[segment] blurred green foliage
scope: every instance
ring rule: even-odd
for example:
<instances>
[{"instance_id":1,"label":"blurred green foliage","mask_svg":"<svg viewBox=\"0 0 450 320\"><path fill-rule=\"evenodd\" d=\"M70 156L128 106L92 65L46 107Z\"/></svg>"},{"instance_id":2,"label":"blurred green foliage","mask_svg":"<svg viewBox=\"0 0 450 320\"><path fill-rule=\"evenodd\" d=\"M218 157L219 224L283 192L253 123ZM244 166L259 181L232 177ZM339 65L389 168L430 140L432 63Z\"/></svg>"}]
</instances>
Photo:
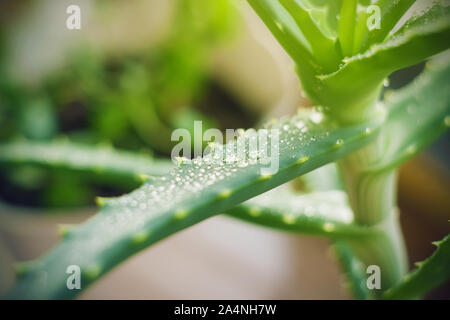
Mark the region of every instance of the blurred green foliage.
<instances>
[{"instance_id":1,"label":"blurred green foliage","mask_svg":"<svg viewBox=\"0 0 450 320\"><path fill-rule=\"evenodd\" d=\"M0 60L0 140L4 141L21 137L33 140L51 140L62 135L79 142L94 144L106 142L123 149L138 150L147 149L161 156L168 156L175 142L171 143L171 132L179 127L193 131L193 120L202 120L204 130L213 127L220 127L219 118L210 112L206 113L198 107L209 93L211 55L214 49L232 36L237 17L235 9L228 0L177 0L170 33L167 38L155 47L125 55L107 54L97 48L85 44L69 52L68 63L63 68L49 75L36 87L28 86L9 80L2 68L8 61ZM68 205L82 205L91 200L94 193L80 178L64 176L60 173L38 172L29 169L20 173L16 170L1 173L0 179L7 179L9 185L20 190L35 190L38 194L33 201L31 196L22 202L26 204L53 206ZM114 1L100 4L111 5Z\"/></svg>"}]
</instances>

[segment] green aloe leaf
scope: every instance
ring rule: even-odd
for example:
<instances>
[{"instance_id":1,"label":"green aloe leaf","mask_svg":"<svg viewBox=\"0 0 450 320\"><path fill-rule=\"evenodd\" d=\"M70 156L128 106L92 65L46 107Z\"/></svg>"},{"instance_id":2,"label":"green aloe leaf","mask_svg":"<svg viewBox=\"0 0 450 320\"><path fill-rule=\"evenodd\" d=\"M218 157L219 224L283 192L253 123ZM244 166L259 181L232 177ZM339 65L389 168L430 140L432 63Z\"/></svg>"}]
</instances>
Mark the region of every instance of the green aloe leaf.
<instances>
[{"instance_id":1,"label":"green aloe leaf","mask_svg":"<svg viewBox=\"0 0 450 320\"><path fill-rule=\"evenodd\" d=\"M450 48L450 7L444 6L437 3L417 17L413 17L398 32L391 36L383 43L373 45L367 52L344 59L344 63L340 69L332 74L318 76L322 82L322 86L315 90L323 90L323 95L315 94L321 98L318 103L331 107L335 115L344 118L356 112L351 106L367 105L371 101L375 100L384 79L393 71L413 65L433 55Z\"/></svg>"},{"instance_id":2,"label":"green aloe leaf","mask_svg":"<svg viewBox=\"0 0 450 320\"><path fill-rule=\"evenodd\" d=\"M350 247L343 241L336 241L333 247L335 251L337 257L342 267L343 271L347 278L347 285L350 290L353 294L355 298L362 300L368 299L371 296L367 287L366 283L367 275L364 268L364 264L356 257Z\"/></svg>"},{"instance_id":3,"label":"green aloe leaf","mask_svg":"<svg viewBox=\"0 0 450 320\"><path fill-rule=\"evenodd\" d=\"M437 246L437 248L433 255L424 261L417 264L418 268L407 276L401 284L386 291L383 297L386 299L416 299L421 297L434 288L447 281L450 279L450 236L448 235L441 241L433 243Z\"/></svg>"},{"instance_id":4,"label":"green aloe leaf","mask_svg":"<svg viewBox=\"0 0 450 320\"><path fill-rule=\"evenodd\" d=\"M367 276L364 269L364 264L356 255L346 241L342 238L334 237L335 241L332 247L340 264L344 274L347 279L345 283L347 289L352 293L355 298L362 300L368 299L373 297L367 288L366 282ZM301 177L310 193L328 194L338 194L344 190L343 182L339 174L336 163L331 163L307 174ZM376 229L366 228L368 237L377 234ZM346 200L345 205L347 205L347 195L345 194ZM324 200L324 205L328 202ZM344 210L345 206L340 207ZM365 238L361 236L360 240Z\"/></svg>"},{"instance_id":5,"label":"green aloe leaf","mask_svg":"<svg viewBox=\"0 0 450 320\"><path fill-rule=\"evenodd\" d=\"M313 113L279 123L273 126L282 129L280 171L272 176L262 176L258 171L259 165L243 164L225 180L219 180L206 187L196 185L202 191L191 202L192 192L188 189L174 190L170 193L164 192L178 178L182 180L194 173L191 187L195 186L196 171L203 169L184 164L171 174L148 183L130 195L118 199L106 200L101 214L95 217L89 222L68 232L62 244L40 260L22 267L24 275L12 297L24 297L22 290L34 287L36 291L30 290L30 297L71 297L74 293L65 289L63 283L64 273L61 266L75 259L87 271L85 280L88 284L133 253L179 230L217 213L225 212L254 223L280 229L333 237L337 239L350 239L355 236L374 234L374 230L351 226L347 213L345 220L331 215L324 216L326 203L319 198L329 197L326 192L322 194L304 195L298 199L286 192L283 197L276 193L263 195L232 209L235 205L335 159L368 142L367 131L361 127L342 129L325 130L328 124L315 125L317 114ZM434 109L430 109L430 103L435 105L432 99L417 100L419 96L428 97L445 93L448 85L445 75L448 71L444 58L431 62L427 72L409 87L400 91L399 95L387 100L390 112L386 125L390 130L396 127L408 130L398 135L398 141L409 141L418 134L435 130L430 137L434 137L442 131L442 126L435 125L437 120L449 126L442 110L448 110L448 100ZM20 153L1 153L4 159L6 154L12 162L17 154L26 164L28 155L37 163L43 161L50 165L61 164L65 161L48 162L44 156L36 158L36 154L48 154L41 148L38 153L33 147L20 148ZM57 277L50 282L53 286L48 292L37 285L40 274L45 274L46 270L55 270ZM424 120L423 127L407 123L413 118L400 115L411 112L411 104ZM389 156L403 154L402 150L409 149L408 144L403 142L390 149ZM167 205L161 207L150 199L154 197L168 197ZM337 212L346 212L345 200L333 204ZM136 168L128 165L121 171L129 173L129 177L136 177ZM67 149L60 153L66 155L66 160L70 158L71 151ZM431 141L427 138L420 140L422 145ZM106 238L105 244L95 239ZM304 218L312 213L314 217L310 219ZM221 173L224 168L213 168ZM144 209L142 205L154 207ZM136 225L143 226L138 230ZM204 170L210 174L210 169ZM94 152L89 155L95 157Z\"/></svg>"},{"instance_id":6,"label":"green aloe leaf","mask_svg":"<svg viewBox=\"0 0 450 320\"><path fill-rule=\"evenodd\" d=\"M334 5L330 5L330 2L315 0L289 1L283 0L283 4L278 1L270 0L248 0L249 3L260 17L278 41L295 62L298 75L301 80L303 87L313 101L320 101L317 90L321 84L315 76L329 73L333 63L337 69L335 49L331 50L329 62L323 52L317 52L318 48L329 45L329 39L336 43L337 33L337 18L336 16L340 9L340 5L341 1L333 1ZM318 36L321 44L316 44L314 38ZM291 13L287 9L298 9Z\"/></svg>"},{"instance_id":7,"label":"green aloe leaf","mask_svg":"<svg viewBox=\"0 0 450 320\"><path fill-rule=\"evenodd\" d=\"M10 164L14 165L23 164L37 165L43 167L56 168L60 168L78 172L97 173L102 175L111 176L119 179L123 177L138 181L145 175L161 175L170 171L174 167L170 161L155 159L147 155L130 152L114 150L111 146L102 145L96 146L90 146L77 144L62 140L50 142L34 142L25 140L5 143L0 145L0 164Z\"/></svg>"},{"instance_id":8,"label":"green aloe leaf","mask_svg":"<svg viewBox=\"0 0 450 320\"><path fill-rule=\"evenodd\" d=\"M330 36L328 32L313 18L313 10L299 0L280 0L280 2L286 9L294 19L299 29L302 33L311 48L312 53L319 64L325 67L324 71L333 72L341 59L340 53L338 52L336 44L336 37Z\"/></svg>"},{"instance_id":9,"label":"green aloe leaf","mask_svg":"<svg viewBox=\"0 0 450 320\"><path fill-rule=\"evenodd\" d=\"M366 228L362 228L352 225L352 212L348 205L345 192L339 190L337 167L332 163L315 170L303 176L312 193L302 193L296 192L290 188L277 188L254 198L226 212L232 216L246 221L265 226L292 232L326 236L334 238L349 238L368 235L374 232ZM102 150L70 143L66 141L62 143L52 143L26 142L22 141L0 146L0 150L6 151L8 156L0 156L3 162L16 164L31 164L65 169L77 172L82 169L87 172L96 173L99 169L99 163L102 163L102 172L106 174L120 175L123 184L127 178L131 182L148 178L146 174L150 173L154 176L161 176L168 172L172 165L171 161L158 160L159 166L155 166L153 159L138 154L126 153L109 148ZM48 158L41 155L56 155ZM120 163L120 170L117 169L116 163Z\"/></svg>"},{"instance_id":10,"label":"green aloe leaf","mask_svg":"<svg viewBox=\"0 0 450 320\"><path fill-rule=\"evenodd\" d=\"M291 15L279 1L267 0L247 0L253 8L287 52L293 59L300 66L304 72L310 73L314 73L314 70L319 70L319 65L315 62L310 45L304 35L300 30L294 19Z\"/></svg>"},{"instance_id":11,"label":"green aloe leaf","mask_svg":"<svg viewBox=\"0 0 450 320\"><path fill-rule=\"evenodd\" d=\"M228 214L234 217L245 221L264 226L290 232L330 237L334 239L360 239L367 236L373 236L378 234L377 230L359 226L352 224L353 220L353 214L347 202L347 197L345 193L341 191L335 191L317 192L306 194L302 194L294 191L286 187L282 187L263 194L245 202L227 211Z\"/></svg>"},{"instance_id":12,"label":"green aloe leaf","mask_svg":"<svg viewBox=\"0 0 450 320\"><path fill-rule=\"evenodd\" d=\"M385 102L388 112L387 120L383 125L382 134L387 146L381 161L374 166L372 170L382 170L396 167L419 152L447 130L450 125L450 83L448 76L450 69L449 57L450 52L446 52L427 63L425 71L413 83L402 89L386 94ZM48 167L61 167L75 171L96 172L120 176L130 176L140 179L146 175L153 175L158 176L168 172L173 167L169 160L156 160L144 155L139 155L130 152L116 151L109 147L93 147L74 144L66 141L45 143L25 141L18 141L0 145L0 163L11 164L35 164ZM328 181L330 176L336 177L337 173L332 164L325 173ZM324 185L324 178L319 178L320 182L309 181L314 185L313 189L317 190L317 184ZM314 179L324 168L313 172L305 176ZM336 189L334 185L327 189Z\"/></svg>"},{"instance_id":13,"label":"green aloe leaf","mask_svg":"<svg viewBox=\"0 0 450 320\"><path fill-rule=\"evenodd\" d=\"M368 236L376 232L367 228L352 225L352 212L348 205L345 192L336 190L333 180L337 180L337 167L333 164L329 164L304 175L314 193L303 194L286 187L278 188L254 198L226 212L230 216L256 224L287 231L338 238L348 238ZM79 172L80 168L95 173L98 169L97 161L109 159L121 159L120 177L129 179L131 183L137 178L145 180L145 173L151 173L155 176L160 176L165 174L171 166L171 162L159 160L163 166L155 167L152 159L134 153L126 153L126 157L120 158L124 153L110 148L106 149L108 157L105 159L105 151L92 149L67 142L62 143L38 143L21 141L21 142L0 146L0 150L8 151L8 157L2 157L5 162L33 164L61 167ZM105 161L102 167L105 172L116 174L116 167L113 161ZM49 160L40 154L59 154L58 161ZM144 158L148 163L139 165ZM76 165L77 159L84 159ZM319 185L322 191L317 193Z\"/></svg>"},{"instance_id":14,"label":"green aloe leaf","mask_svg":"<svg viewBox=\"0 0 450 320\"><path fill-rule=\"evenodd\" d=\"M403 0L399 1L385 0L375 0L370 3L379 7L380 9L380 29L376 28L364 33L364 34L355 45L357 52L364 52L372 45L378 43L382 43L397 24L406 12L417 0ZM369 16L366 9L365 13L361 19L361 28L367 29L367 20Z\"/></svg>"},{"instance_id":15,"label":"green aloe leaf","mask_svg":"<svg viewBox=\"0 0 450 320\"><path fill-rule=\"evenodd\" d=\"M340 45L342 52L345 57L351 56L353 49L354 29L355 29L357 10L357 0L347 0L343 1L340 13L338 34L339 36Z\"/></svg>"},{"instance_id":16,"label":"green aloe leaf","mask_svg":"<svg viewBox=\"0 0 450 320\"><path fill-rule=\"evenodd\" d=\"M0 165L7 166L33 165L53 169L63 169L68 171L83 172L87 174L95 174L100 173L119 178L122 183L126 180L131 183L138 182L143 182L150 176L161 176L169 172L174 166L170 160L155 160L150 155L133 152L128 152L116 149L110 146L102 145L96 147L74 143L68 140L47 142L39 142L27 140L19 140L0 144ZM308 192L338 190L344 190L340 179L338 169L335 163L331 163L302 176L303 182L306 186Z\"/></svg>"},{"instance_id":17,"label":"green aloe leaf","mask_svg":"<svg viewBox=\"0 0 450 320\"><path fill-rule=\"evenodd\" d=\"M295 0L302 4L309 11L313 21L318 25L320 29L323 34L330 38L337 38L338 28L338 15L339 15L343 0L336 0L332 1L324 0Z\"/></svg>"},{"instance_id":18,"label":"green aloe leaf","mask_svg":"<svg viewBox=\"0 0 450 320\"><path fill-rule=\"evenodd\" d=\"M383 156L371 171L389 170L397 167L405 161L421 151L450 127L450 81L449 77L450 69L450 52L446 52L437 58L429 61L423 74L411 84L393 94L389 94L385 100L389 110L388 118L381 134L386 146Z\"/></svg>"},{"instance_id":19,"label":"green aloe leaf","mask_svg":"<svg viewBox=\"0 0 450 320\"><path fill-rule=\"evenodd\" d=\"M14 298L72 298L80 292L66 289L66 268L70 265L77 265L81 267L83 288L88 286L115 266L133 254L176 232L217 214L225 212L240 203L280 185L292 179L348 154L368 143L374 135L367 132L375 132L379 124L379 120L367 125L328 130L328 123L317 123L317 113L299 115L291 119L272 124L267 128L280 133L279 148L275 150L279 157L279 170L271 175L263 174L261 169L266 168L268 164L246 162L214 163L216 152L212 152L203 158L194 160L192 164L184 164L162 177L154 178L135 191L122 197L101 200L102 211L84 224L65 232L65 239L45 256L23 267L22 275L9 297ZM242 133L241 139L248 142L253 138L249 131ZM225 147L215 146L223 151ZM235 144L233 141L227 148Z\"/></svg>"}]
</instances>

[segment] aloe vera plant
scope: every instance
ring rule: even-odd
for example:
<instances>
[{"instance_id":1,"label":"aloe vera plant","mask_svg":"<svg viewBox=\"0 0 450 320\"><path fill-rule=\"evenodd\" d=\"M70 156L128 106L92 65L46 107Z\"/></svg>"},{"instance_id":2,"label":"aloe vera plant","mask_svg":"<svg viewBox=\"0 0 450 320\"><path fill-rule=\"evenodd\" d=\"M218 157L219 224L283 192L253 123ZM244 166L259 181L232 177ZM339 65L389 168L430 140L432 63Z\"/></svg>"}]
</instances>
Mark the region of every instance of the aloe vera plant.
<instances>
[{"instance_id":1,"label":"aloe vera plant","mask_svg":"<svg viewBox=\"0 0 450 320\"><path fill-rule=\"evenodd\" d=\"M402 26L395 28L405 13L416 1L354 0L329 1L315 0L248 0L252 6L293 60L304 90L317 108L312 111L301 110L296 116L270 121L264 128L279 131L279 170L272 174L261 174L262 164L256 161L227 162L214 160L214 152L192 161L180 160L178 166L167 172L169 164L111 150L105 151L64 143L11 142L0 146L0 164L6 165L32 164L116 176L124 180L141 179L142 185L130 194L116 198L99 198L100 213L82 225L60 229L64 240L47 254L36 260L18 265L18 278L8 297L40 299L73 298L81 291L66 289L66 266L75 264L81 266L84 289L133 254L174 233L215 215L224 213L248 222L287 231L330 237L356 298L417 298L449 278L450 260L448 237L439 243L435 253L407 278L407 258L399 226L395 195L396 170L405 161L419 152L450 127L450 61L448 49L450 42L450 10L445 1L437 1L418 11ZM344 190L318 190L311 182L312 193L297 193L284 186L271 190L334 161L337 165L343 178ZM418 63L440 52L444 52L427 62L424 73L410 85L380 99L384 80L393 71ZM382 279L381 290L369 290L366 285L366 266L379 265ZM369 30L366 24L369 5L377 5L381 10L381 28ZM243 142L247 154L252 137L251 130L242 131L238 141ZM226 146L214 145L225 154L239 142L233 141Z\"/></svg>"}]
</instances>

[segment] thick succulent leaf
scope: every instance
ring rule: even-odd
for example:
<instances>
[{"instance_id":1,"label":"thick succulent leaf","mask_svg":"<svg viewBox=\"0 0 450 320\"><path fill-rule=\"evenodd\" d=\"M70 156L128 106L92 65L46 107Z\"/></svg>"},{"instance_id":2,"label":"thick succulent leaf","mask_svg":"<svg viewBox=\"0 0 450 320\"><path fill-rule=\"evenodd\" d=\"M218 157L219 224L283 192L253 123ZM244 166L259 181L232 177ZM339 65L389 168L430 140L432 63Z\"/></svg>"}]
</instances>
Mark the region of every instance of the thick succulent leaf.
<instances>
[{"instance_id":1,"label":"thick succulent leaf","mask_svg":"<svg viewBox=\"0 0 450 320\"><path fill-rule=\"evenodd\" d=\"M261 225L288 231L340 238L364 236L372 233L366 228L360 228L351 224L353 219L351 210L348 205L345 192L337 190L339 186L337 168L334 163L315 170L303 176L308 184L308 188L315 193L309 194L299 193L287 187L280 187L256 197L226 212L234 217ZM63 145L58 143L21 142L0 146L0 150L10 151L7 157L3 157L4 162L16 164L33 164L64 168L68 170L78 171L81 169L94 173L98 170L99 160L101 160L103 173L116 174L117 167L112 159L120 159L120 178L133 182L136 178L145 179L148 172L155 176L161 176L168 172L172 165L171 161L158 160L163 166L155 166L151 158L136 154L115 150L109 147L105 150L92 148L78 145L65 141ZM44 155L57 154L57 158L50 156L48 160ZM140 162L147 159L147 163ZM105 151L108 157L105 159Z\"/></svg>"},{"instance_id":2,"label":"thick succulent leaf","mask_svg":"<svg viewBox=\"0 0 450 320\"><path fill-rule=\"evenodd\" d=\"M147 155L115 150L110 146L101 145L97 146L89 146L72 143L68 141L40 142L36 142L21 140L18 141L0 144L0 164L10 164L14 165L25 164L37 165L43 167L60 168L78 172L97 173L119 178L133 176L129 179L134 179L138 181L145 175L161 175L168 172L173 168L173 164L169 161L155 159Z\"/></svg>"},{"instance_id":3,"label":"thick succulent leaf","mask_svg":"<svg viewBox=\"0 0 450 320\"><path fill-rule=\"evenodd\" d=\"M338 17L340 10L343 1L341 0L327 1L329 0L296 0L302 3L310 12L310 14L313 20L319 27L323 34L330 38L337 38L338 22Z\"/></svg>"},{"instance_id":4,"label":"thick succulent leaf","mask_svg":"<svg viewBox=\"0 0 450 320\"><path fill-rule=\"evenodd\" d=\"M362 52L367 50L371 45L383 42L409 8L417 1L415 0L403 0L399 1L387 0L374 0L369 4L378 6L380 9L380 29L376 28L365 33L354 46L359 50L356 52ZM365 13L361 19L362 23L360 27L366 29L368 24L366 22L369 17L365 9Z\"/></svg>"},{"instance_id":5,"label":"thick succulent leaf","mask_svg":"<svg viewBox=\"0 0 450 320\"><path fill-rule=\"evenodd\" d=\"M377 230L357 226L352 224L353 220L353 214L347 202L347 197L344 191L334 191L318 192L307 194L302 194L294 191L286 187L282 187L263 194L245 202L227 211L233 217L253 223L281 230L298 233L325 236L337 239L359 239L377 234Z\"/></svg>"},{"instance_id":6,"label":"thick succulent leaf","mask_svg":"<svg viewBox=\"0 0 450 320\"><path fill-rule=\"evenodd\" d=\"M288 123L281 123L276 126L283 129L281 145L285 147L281 152L280 173L268 177L259 175L254 165L244 164L228 177L229 183L220 179L209 187L195 186L200 189L198 196L185 189L168 193L159 191L177 180L176 172L162 180L157 180L146 185L130 195L107 203L103 210L108 215L98 215L87 224L71 231L61 245L41 260L26 266L24 277L15 291L15 297L24 297L21 291L31 288L29 297L69 297L73 294L65 291L63 284L64 278L63 265L75 259L86 270L87 284L136 251L176 231L219 212L224 212L238 203L319 166L340 156L337 152L349 153L348 147L356 148L360 144L367 143L366 132L363 127L334 130L324 133L323 128L310 122L318 115L314 115L307 118L293 119ZM402 122L404 116L397 116L407 110L413 92L428 97L449 92L436 84L448 85L448 80L444 77L448 70L443 63L448 60L444 57L429 66L430 70L410 88L403 89L397 98L389 99L388 105L393 105L388 109L391 113L387 126L395 125L413 130L416 126ZM355 230L343 232L349 226L337 224L333 227L324 228L326 222L319 220L309 229L299 223L299 231L320 234L326 229L338 232L336 237L353 234ZM266 208L264 219L273 219L263 224L285 229L278 221L297 222L290 216L285 216L285 207L278 211ZM48 291L41 291L35 286L40 274L44 274L49 268L58 276L52 279L53 287ZM426 112L432 113L425 100L417 104L422 109L420 117L431 119L436 115L425 116ZM242 215L255 216L255 210L246 202L242 207ZM183 166L176 171L192 174L195 168ZM400 142L411 137L410 130L408 134L395 136ZM400 143L391 153L396 155L406 144ZM166 206L159 206L154 196L161 197ZM309 130L308 135L302 135L302 130L307 122ZM267 202L258 203L254 202L253 206L267 207ZM440 131L439 125L427 129ZM440 121L447 126L449 121L443 120L441 115ZM303 212L297 211L299 222ZM256 219L252 221L260 224L263 220ZM439 105L437 114L444 109ZM344 143L339 139L336 140L337 136L342 136ZM153 205L151 209L143 209L149 205ZM354 141L350 143L349 137L354 137ZM178 177L183 182L184 174ZM137 228L136 224L142 226L142 230ZM298 142L299 134L303 141ZM348 135L344 134L345 129Z\"/></svg>"},{"instance_id":7,"label":"thick succulent leaf","mask_svg":"<svg viewBox=\"0 0 450 320\"><path fill-rule=\"evenodd\" d=\"M392 36L383 43L374 45L366 52L344 60L343 66L337 71L331 74L319 76L323 86L317 88L323 92L320 103L334 108L336 113L341 113L349 110L349 106L365 105L376 97L383 81L391 72L420 62L428 57L450 48L450 9L437 4L418 17L414 18L407 25Z\"/></svg>"},{"instance_id":8,"label":"thick succulent leaf","mask_svg":"<svg viewBox=\"0 0 450 320\"><path fill-rule=\"evenodd\" d=\"M11 142L0 144L0 165L7 166L33 165L53 169L62 169L77 172L84 172L88 174L101 174L119 178L121 183L125 183L125 179L131 183L138 182L143 182L151 176L161 176L169 172L174 166L172 161L163 159L154 160L150 155L123 151L109 146L101 145L96 147L74 143L68 140L48 142L39 142L28 140L19 140ZM336 164L330 163L301 177L307 192L343 190L342 184Z\"/></svg>"},{"instance_id":9,"label":"thick succulent leaf","mask_svg":"<svg viewBox=\"0 0 450 320\"><path fill-rule=\"evenodd\" d=\"M340 238L361 236L371 234L366 228L359 228L352 225L352 212L348 205L345 192L337 191L340 187L336 164L332 163L310 172L302 177L313 194L307 194L296 192L290 188L280 187L256 197L226 212L234 217L261 225L288 231ZM154 176L162 176L172 168L172 161L158 160L159 166L154 167L154 162L151 158L141 155L114 150L110 147L105 149L82 146L68 142L45 143L26 141L22 141L0 146L0 150L7 151L7 156L0 156L5 163L42 165L76 171L82 170L93 173L98 172L100 163L103 173L116 175L118 171L123 183L125 178L131 181L148 178L146 174L150 173ZM117 164L120 164L119 171Z\"/></svg>"},{"instance_id":10,"label":"thick succulent leaf","mask_svg":"<svg viewBox=\"0 0 450 320\"><path fill-rule=\"evenodd\" d=\"M370 170L388 170L396 167L422 150L450 127L450 52L446 52L437 58L427 63L424 73L411 84L386 98L386 103L389 108L389 115L381 133L385 142L386 149L381 160Z\"/></svg>"},{"instance_id":11,"label":"thick succulent leaf","mask_svg":"<svg viewBox=\"0 0 450 320\"><path fill-rule=\"evenodd\" d=\"M336 241L333 247L347 279L347 285L350 290L353 294L356 299L364 300L369 298L371 296L367 288L366 281L366 273L364 268L364 264L355 256L350 247L346 245L344 241Z\"/></svg>"},{"instance_id":12,"label":"thick succulent leaf","mask_svg":"<svg viewBox=\"0 0 450 320\"><path fill-rule=\"evenodd\" d=\"M443 22L447 16L448 19L450 7L450 0L432 0L425 2L417 2L411 15L407 21L394 33L391 33L388 39L393 38L395 39L398 36L410 32L410 29L415 29L417 30L422 28L427 29L429 25L438 24L449 25ZM408 1L404 2L407 3Z\"/></svg>"},{"instance_id":13,"label":"thick succulent leaf","mask_svg":"<svg viewBox=\"0 0 450 320\"><path fill-rule=\"evenodd\" d=\"M261 169L268 166L259 162L214 162L215 151L201 159L197 159L191 164L184 164L162 177L153 179L132 193L122 197L100 201L103 205L101 212L86 223L67 232L63 241L48 254L26 266L22 276L11 293L10 298L71 298L80 292L66 289L66 268L70 265L80 265L83 276L83 288L85 288L116 265L140 250L178 231L214 215L225 212L240 203L280 185L294 178L350 153L369 142L374 135L367 135L367 127L374 133L379 125L377 121L371 124L331 130L327 129L328 124L317 124L317 115L302 114L289 120L277 122L269 128L280 132L279 155L279 170L272 175L263 175ZM248 131L239 138L247 142Z\"/></svg>"},{"instance_id":14,"label":"thick succulent leaf","mask_svg":"<svg viewBox=\"0 0 450 320\"><path fill-rule=\"evenodd\" d=\"M315 100L313 88L318 86L319 82L316 76L322 74L327 74L336 70L342 57L337 46L337 22L342 0L331 1L319 0L248 0L249 3L294 61L304 89Z\"/></svg>"},{"instance_id":15,"label":"thick succulent leaf","mask_svg":"<svg viewBox=\"0 0 450 320\"><path fill-rule=\"evenodd\" d=\"M314 102L320 101L319 94L316 89L322 84L316 76L322 74L327 74L331 71L329 69L333 62L334 58L329 59L331 62L324 65L318 61L325 57L321 51L316 58L313 48L304 34L304 29L300 30L301 19L297 15L297 22L291 14L279 1L269 0L248 0L249 3L260 17L278 41L292 58L296 65L296 70L301 81L303 88ZM302 5L302 7L309 8L311 15L309 16L313 21L308 20L310 25L317 25L322 32L328 37L332 39L337 35L330 32L331 28L323 27L329 24L322 18L333 16L334 10L328 9L330 5L321 0L303 0L295 2ZM312 34L308 32L308 36L311 38ZM337 19L335 14L333 19ZM323 37L320 38L326 42ZM336 8L333 4L332 8ZM318 23L322 20L322 24Z\"/></svg>"},{"instance_id":16,"label":"thick succulent leaf","mask_svg":"<svg viewBox=\"0 0 450 320\"><path fill-rule=\"evenodd\" d=\"M352 213L340 184L336 165L332 163L315 170L303 176L309 190L315 193L309 194L300 193L286 187L280 187L256 197L226 212L234 217L257 224L283 230L338 238L353 237L371 234L366 228L359 228L352 225ZM60 168L77 171L81 169L95 174L99 169L97 165L102 164L102 173L117 175L117 163L111 159L120 159L120 176L123 184L127 178L132 183L137 178L141 180L147 178L146 174L150 173L154 176L161 176L168 172L172 165L171 161L158 160L162 166L154 166L154 162L151 158L137 154L127 153L109 148L102 150L71 143L67 141L62 143L19 142L0 146L0 150L9 151L7 157L3 156L3 162L13 164L30 164ZM140 163L145 159L148 163Z\"/></svg>"},{"instance_id":17,"label":"thick succulent leaf","mask_svg":"<svg viewBox=\"0 0 450 320\"><path fill-rule=\"evenodd\" d=\"M444 283L450 279L450 236L448 235L441 241L433 243L437 246L437 248L433 255L424 261L417 264L418 268L414 271L406 276L403 282L397 286L385 292L384 297L386 299L416 299L421 297L436 287Z\"/></svg>"},{"instance_id":18,"label":"thick succulent leaf","mask_svg":"<svg viewBox=\"0 0 450 320\"><path fill-rule=\"evenodd\" d=\"M263 21L287 52L302 69L302 71L308 74L312 74L321 67L313 59L312 50L307 40L298 27L294 19L281 3L279 1L267 0L247 0Z\"/></svg>"},{"instance_id":19,"label":"thick succulent leaf","mask_svg":"<svg viewBox=\"0 0 450 320\"><path fill-rule=\"evenodd\" d=\"M280 2L294 19L305 38L311 48L313 55L319 64L324 67L324 72L331 72L335 70L341 59L340 53L338 52L336 44L336 37L330 36L328 32L323 30L322 26L316 22L313 16L313 11L300 0L280 0ZM326 13L326 7L324 7L321 12Z\"/></svg>"},{"instance_id":20,"label":"thick succulent leaf","mask_svg":"<svg viewBox=\"0 0 450 320\"><path fill-rule=\"evenodd\" d=\"M367 288L366 281L366 275L362 261L356 256L352 249L343 238L334 237L336 240L333 246L334 251L340 264L346 279L346 286L356 299L364 300L372 297ZM325 194L331 191L332 194L338 194L344 190L343 182L339 174L337 166L334 162L313 171L301 177L310 193L311 192ZM366 228L368 232L367 235L374 235L376 231ZM345 194L346 200L347 200L347 195ZM348 205L346 201L345 205Z\"/></svg>"},{"instance_id":21,"label":"thick succulent leaf","mask_svg":"<svg viewBox=\"0 0 450 320\"><path fill-rule=\"evenodd\" d=\"M353 44L355 25L356 24L357 8L358 0L347 0L343 2L340 13L338 34L339 36L340 47L344 56L347 57L351 56L353 49Z\"/></svg>"}]
</instances>

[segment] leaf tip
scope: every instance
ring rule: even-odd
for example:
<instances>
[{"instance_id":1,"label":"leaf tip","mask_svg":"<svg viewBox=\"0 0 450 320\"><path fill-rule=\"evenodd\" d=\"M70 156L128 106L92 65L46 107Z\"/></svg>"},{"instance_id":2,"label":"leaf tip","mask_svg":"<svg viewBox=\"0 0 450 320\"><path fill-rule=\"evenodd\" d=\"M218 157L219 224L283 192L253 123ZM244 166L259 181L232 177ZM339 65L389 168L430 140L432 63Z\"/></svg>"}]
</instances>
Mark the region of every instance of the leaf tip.
<instances>
[{"instance_id":1,"label":"leaf tip","mask_svg":"<svg viewBox=\"0 0 450 320\"><path fill-rule=\"evenodd\" d=\"M433 241L432 244L433 245L437 247L439 247L442 242L443 241Z\"/></svg>"}]
</instances>

